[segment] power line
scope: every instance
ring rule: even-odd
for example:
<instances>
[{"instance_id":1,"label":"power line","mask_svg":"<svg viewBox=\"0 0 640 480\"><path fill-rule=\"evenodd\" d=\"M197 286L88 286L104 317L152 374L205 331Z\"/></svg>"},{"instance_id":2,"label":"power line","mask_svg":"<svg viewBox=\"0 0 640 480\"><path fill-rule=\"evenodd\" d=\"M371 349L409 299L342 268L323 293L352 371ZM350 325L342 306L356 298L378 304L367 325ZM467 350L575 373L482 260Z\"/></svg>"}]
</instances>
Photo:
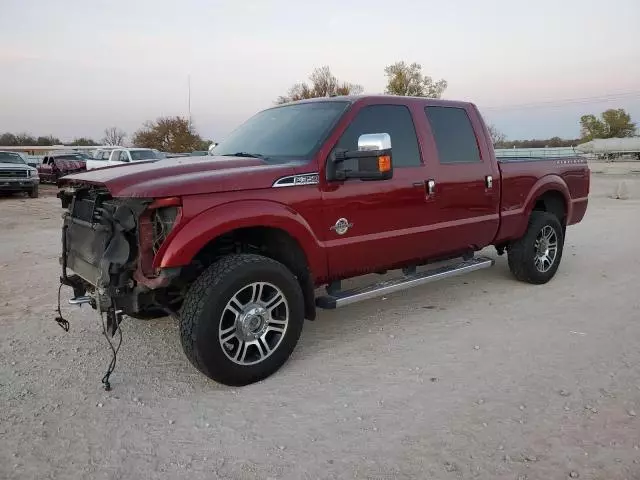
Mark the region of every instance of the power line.
<instances>
[{"instance_id":1,"label":"power line","mask_svg":"<svg viewBox=\"0 0 640 480\"><path fill-rule=\"evenodd\" d=\"M615 93L590 97L574 98L555 100L543 101L520 104L501 106L480 108L484 111L501 111L522 109L539 108L552 107L575 104L584 104L633 98L640 98L640 91Z\"/></svg>"}]
</instances>

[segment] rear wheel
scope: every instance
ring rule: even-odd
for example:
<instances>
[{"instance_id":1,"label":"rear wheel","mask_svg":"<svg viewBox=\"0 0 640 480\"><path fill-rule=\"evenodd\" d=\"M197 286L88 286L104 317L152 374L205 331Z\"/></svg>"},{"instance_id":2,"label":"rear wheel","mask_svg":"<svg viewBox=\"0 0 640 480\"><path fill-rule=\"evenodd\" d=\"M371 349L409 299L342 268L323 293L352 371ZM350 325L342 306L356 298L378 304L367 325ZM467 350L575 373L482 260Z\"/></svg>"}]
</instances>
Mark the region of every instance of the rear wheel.
<instances>
[{"instance_id":1,"label":"rear wheel","mask_svg":"<svg viewBox=\"0 0 640 480\"><path fill-rule=\"evenodd\" d=\"M300 336L304 320L304 303L301 288L293 274L283 265L271 259L257 255L239 254L222 258L205 270L189 289L180 312L180 331L183 348L190 362L203 373L214 380L227 385L238 386L249 384L265 378L277 371L286 361L295 347Z\"/></svg>"},{"instance_id":2,"label":"rear wheel","mask_svg":"<svg viewBox=\"0 0 640 480\"><path fill-rule=\"evenodd\" d=\"M543 284L552 279L558 268L562 256L564 240L564 229L556 216L550 213L541 211L533 211L530 217L528 227L524 236L509 246L508 255L508 264L513 275L519 280L534 284Z\"/></svg>"}]
</instances>

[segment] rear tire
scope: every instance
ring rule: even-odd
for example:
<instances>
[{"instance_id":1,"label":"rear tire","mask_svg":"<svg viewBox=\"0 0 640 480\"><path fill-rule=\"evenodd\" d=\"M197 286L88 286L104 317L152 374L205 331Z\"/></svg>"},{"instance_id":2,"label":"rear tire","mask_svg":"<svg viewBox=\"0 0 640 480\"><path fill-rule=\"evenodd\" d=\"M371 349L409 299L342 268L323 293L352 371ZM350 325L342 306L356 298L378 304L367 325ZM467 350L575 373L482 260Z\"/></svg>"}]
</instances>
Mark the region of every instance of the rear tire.
<instances>
[{"instance_id":1,"label":"rear tire","mask_svg":"<svg viewBox=\"0 0 640 480\"><path fill-rule=\"evenodd\" d=\"M529 219L529 224L524 236L510 245L508 251L508 262L511 272L518 280L534 284L545 284L554 277L560 263L563 251L564 237L564 229L556 216L550 213L541 211L533 211Z\"/></svg>"},{"instance_id":2,"label":"rear tire","mask_svg":"<svg viewBox=\"0 0 640 480\"><path fill-rule=\"evenodd\" d=\"M34 186L31 190L29 190L28 194L30 198L38 198L39 194L39 191L38 186Z\"/></svg>"},{"instance_id":3,"label":"rear tire","mask_svg":"<svg viewBox=\"0 0 640 480\"><path fill-rule=\"evenodd\" d=\"M250 254L237 254L224 257L205 270L189 289L179 314L181 342L186 356L196 368L213 380L231 386L242 386L264 379L277 371L286 361L294 350L302 330L304 319L304 302L301 287L292 273L282 264L269 258Z\"/></svg>"}]
</instances>

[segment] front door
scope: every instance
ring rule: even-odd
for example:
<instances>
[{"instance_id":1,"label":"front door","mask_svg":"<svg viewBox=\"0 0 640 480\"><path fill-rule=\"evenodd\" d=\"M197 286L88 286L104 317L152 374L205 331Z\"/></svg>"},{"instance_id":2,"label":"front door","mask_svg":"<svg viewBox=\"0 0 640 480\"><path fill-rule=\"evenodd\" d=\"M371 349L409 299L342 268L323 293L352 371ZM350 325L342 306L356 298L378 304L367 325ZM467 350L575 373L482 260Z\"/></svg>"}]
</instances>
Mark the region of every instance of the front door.
<instances>
[{"instance_id":1,"label":"front door","mask_svg":"<svg viewBox=\"0 0 640 480\"><path fill-rule=\"evenodd\" d=\"M405 105L395 104L390 99L390 104L382 104L355 106L352 119L341 134L333 148L356 150L359 136L363 134L387 133L391 136L394 173L392 179L380 181L365 181L357 179L328 183L323 178L322 185L324 229L323 239L327 251L329 275L333 278L344 278L393 267L424 255L423 247L415 240L424 223L425 193L424 184L427 173L422 161L414 124L410 110Z\"/></svg>"}]
</instances>

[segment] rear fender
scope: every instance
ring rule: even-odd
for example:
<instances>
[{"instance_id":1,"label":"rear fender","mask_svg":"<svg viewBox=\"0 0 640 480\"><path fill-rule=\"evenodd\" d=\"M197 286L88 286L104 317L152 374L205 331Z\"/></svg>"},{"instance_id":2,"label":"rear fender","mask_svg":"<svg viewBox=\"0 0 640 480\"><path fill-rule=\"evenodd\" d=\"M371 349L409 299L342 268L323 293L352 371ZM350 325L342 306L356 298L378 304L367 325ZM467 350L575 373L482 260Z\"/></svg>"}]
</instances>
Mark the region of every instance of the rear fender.
<instances>
[{"instance_id":1,"label":"rear fender","mask_svg":"<svg viewBox=\"0 0 640 480\"><path fill-rule=\"evenodd\" d=\"M174 233L166 246L159 252L160 258L155 258L154 265L163 269L189 265L197 254L211 241L224 234L240 228L257 227L267 227L278 228L286 232L297 241L304 252L313 278L326 277L327 271L327 264L324 252L319 241L313 233L307 221L293 209L277 202L261 200L247 200L223 204L205 211L184 223L176 226L179 230Z\"/></svg>"},{"instance_id":2,"label":"rear fender","mask_svg":"<svg viewBox=\"0 0 640 480\"><path fill-rule=\"evenodd\" d=\"M571 218L572 210L571 196L566 182L559 176L554 174L550 174L541 178L532 186L523 204L522 210L516 210L508 212L502 212L503 220L503 227L500 235L498 235L499 242L521 238L526 231L530 216L538 199L547 192L556 191L560 193L563 197L567 214L567 218Z\"/></svg>"}]
</instances>

